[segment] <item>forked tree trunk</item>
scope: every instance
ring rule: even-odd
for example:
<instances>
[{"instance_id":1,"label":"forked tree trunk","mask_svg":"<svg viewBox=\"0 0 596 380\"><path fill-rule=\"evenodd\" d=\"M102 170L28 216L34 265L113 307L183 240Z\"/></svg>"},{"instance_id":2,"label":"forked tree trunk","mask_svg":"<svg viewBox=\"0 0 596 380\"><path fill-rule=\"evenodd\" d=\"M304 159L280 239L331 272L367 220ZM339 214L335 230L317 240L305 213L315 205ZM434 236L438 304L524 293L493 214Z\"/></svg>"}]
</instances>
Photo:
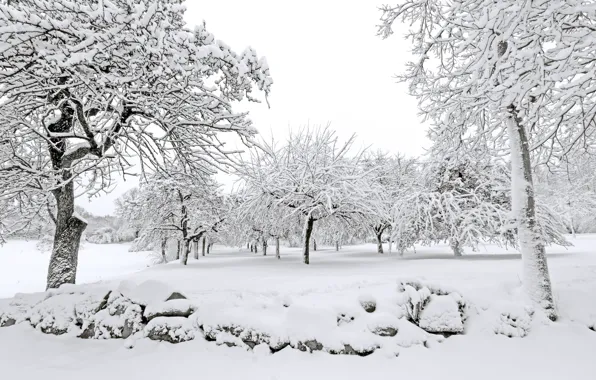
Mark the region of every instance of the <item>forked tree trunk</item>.
<instances>
[{"instance_id":1,"label":"forked tree trunk","mask_svg":"<svg viewBox=\"0 0 596 380\"><path fill-rule=\"evenodd\" d=\"M262 248L263 252L263 256L266 256L267 254L267 247L268 247L266 239L263 239Z\"/></svg>"},{"instance_id":2,"label":"forked tree trunk","mask_svg":"<svg viewBox=\"0 0 596 380\"><path fill-rule=\"evenodd\" d=\"M313 229L314 224L314 220L313 218L309 216L306 221L305 223L303 237L304 241L303 242L303 260L304 264L309 264L309 256L310 240Z\"/></svg>"},{"instance_id":3,"label":"forked tree trunk","mask_svg":"<svg viewBox=\"0 0 596 380\"><path fill-rule=\"evenodd\" d=\"M276 248L276 258L278 259L282 258L280 256L280 241L279 237L277 237L275 238Z\"/></svg>"},{"instance_id":4,"label":"forked tree trunk","mask_svg":"<svg viewBox=\"0 0 596 380\"><path fill-rule=\"evenodd\" d=\"M557 314L552 291L552 287L546 257L544 241L537 222L529 146L524 126L517 117L514 110L510 110L510 114L507 119L507 124L510 143L512 174L512 210L515 217L521 254L522 254L524 287L529 297L538 305L543 308L549 318L553 321L557 319Z\"/></svg>"},{"instance_id":5,"label":"forked tree trunk","mask_svg":"<svg viewBox=\"0 0 596 380\"><path fill-rule=\"evenodd\" d=\"M163 263L167 263L166 247L167 247L167 239L165 238L163 238L161 242L161 249L162 261Z\"/></svg>"},{"instance_id":6,"label":"forked tree trunk","mask_svg":"<svg viewBox=\"0 0 596 380\"><path fill-rule=\"evenodd\" d=\"M450 239L449 244L453 252L456 257L461 257L462 255L462 249L460 244L458 240L456 239Z\"/></svg>"},{"instance_id":7,"label":"forked tree trunk","mask_svg":"<svg viewBox=\"0 0 596 380\"><path fill-rule=\"evenodd\" d=\"M202 240L202 256L205 256L206 252L206 237L203 237Z\"/></svg>"},{"instance_id":8,"label":"forked tree trunk","mask_svg":"<svg viewBox=\"0 0 596 380\"><path fill-rule=\"evenodd\" d=\"M53 191L57 206L57 212L55 224L55 232L52 252L48 268L47 279L47 289L53 288L57 288L66 283L74 284L76 280L79 247L82 234L87 226L86 222L74 214L74 186L72 182L68 182L67 184L60 188Z\"/></svg>"}]
</instances>

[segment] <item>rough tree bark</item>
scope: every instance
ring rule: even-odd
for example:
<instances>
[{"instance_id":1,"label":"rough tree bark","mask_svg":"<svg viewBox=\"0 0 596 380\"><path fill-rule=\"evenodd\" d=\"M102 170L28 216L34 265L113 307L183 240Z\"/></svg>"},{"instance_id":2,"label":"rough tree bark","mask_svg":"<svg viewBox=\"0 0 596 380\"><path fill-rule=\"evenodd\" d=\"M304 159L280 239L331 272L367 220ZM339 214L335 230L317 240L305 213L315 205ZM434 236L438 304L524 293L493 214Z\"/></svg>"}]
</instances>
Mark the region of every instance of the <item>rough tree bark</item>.
<instances>
[{"instance_id":1,"label":"rough tree bark","mask_svg":"<svg viewBox=\"0 0 596 380\"><path fill-rule=\"evenodd\" d=\"M309 256L310 240L314 225L314 219L309 215L306 220L304 227L303 240L304 238L303 247L303 260L304 264L309 264Z\"/></svg>"},{"instance_id":2,"label":"rough tree bark","mask_svg":"<svg viewBox=\"0 0 596 380\"><path fill-rule=\"evenodd\" d=\"M280 256L280 241L279 237L277 237L275 238L276 248L276 258L278 259L282 258Z\"/></svg>"},{"instance_id":3,"label":"rough tree bark","mask_svg":"<svg viewBox=\"0 0 596 380\"><path fill-rule=\"evenodd\" d=\"M181 246L181 244L180 240L177 240L176 258L176 260L178 260L180 259Z\"/></svg>"},{"instance_id":4,"label":"rough tree bark","mask_svg":"<svg viewBox=\"0 0 596 380\"><path fill-rule=\"evenodd\" d=\"M56 288L66 283L74 284L76 280L79 247L81 236L87 225L85 221L78 217L74 212L74 186L72 182L68 182L64 186L53 191L57 206L57 214L55 218L55 230L53 247L47 274L47 289Z\"/></svg>"}]
</instances>

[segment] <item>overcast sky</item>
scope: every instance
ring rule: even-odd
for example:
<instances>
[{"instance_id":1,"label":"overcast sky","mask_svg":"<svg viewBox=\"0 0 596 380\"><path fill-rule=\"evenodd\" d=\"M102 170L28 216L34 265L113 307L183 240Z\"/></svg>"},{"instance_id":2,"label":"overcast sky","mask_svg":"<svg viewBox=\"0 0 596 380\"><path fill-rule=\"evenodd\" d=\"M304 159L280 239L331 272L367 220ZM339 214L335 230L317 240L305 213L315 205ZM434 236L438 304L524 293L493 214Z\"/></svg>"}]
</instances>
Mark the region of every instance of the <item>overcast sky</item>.
<instances>
[{"instance_id":1,"label":"overcast sky","mask_svg":"<svg viewBox=\"0 0 596 380\"><path fill-rule=\"evenodd\" d=\"M425 128L417 115L415 100L406 94L405 85L396 83L393 75L404 70L404 64L409 58L409 44L398 32L386 41L375 35L380 13L377 8L382 2L362 0L341 1L337 0L290 2L267 0L231 0L205 1L187 0L186 20L190 26L206 21L208 30L239 53L249 46L253 47L259 55L267 57L274 83L269 99L270 109L264 104L241 104L237 110L250 110L250 116L263 138L270 139L272 135L279 141L285 138L290 127L297 128L304 125L323 125L329 123L344 140L354 133L358 136L357 145L412 156L420 155L428 145ZM130 181L119 183L116 189L109 194L89 201L86 197L79 198L78 203L94 214L103 215L113 213L113 200L137 183Z\"/></svg>"}]
</instances>

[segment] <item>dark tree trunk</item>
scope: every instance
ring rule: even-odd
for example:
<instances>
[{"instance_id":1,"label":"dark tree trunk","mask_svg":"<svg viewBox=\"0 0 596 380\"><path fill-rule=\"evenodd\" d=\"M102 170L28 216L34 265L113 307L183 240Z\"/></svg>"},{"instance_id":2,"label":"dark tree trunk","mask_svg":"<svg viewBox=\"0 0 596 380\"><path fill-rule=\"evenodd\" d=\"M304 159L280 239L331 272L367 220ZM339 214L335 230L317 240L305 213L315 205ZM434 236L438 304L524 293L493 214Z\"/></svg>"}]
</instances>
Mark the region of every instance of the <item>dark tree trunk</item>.
<instances>
[{"instance_id":1,"label":"dark tree trunk","mask_svg":"<svg viewBox=\"0 0 596 380\"><path fill-rule=\"evenodd\" d=\"M376 233L377 243L377 252L381 254L383 254L384 253L382 241L382 232L378 232Z\"/></svg>"},{"instance_id":2,"label":"dark tree trunk","mask_svg":"<svg viewBox=\"0 0 596 380\"><path fill-rule=\"evenodd\" d=\"M335 245L336 251L339 251L339 242L340 241L336 240Z\"/></svg>"},{"instance_id":3,"label":"dark tree trunk","mask_svg":"<svg viewBox=\"0 0 596 380\"><path fill-rule=\"evenodd\" d=\"M193 253L194 259L198 260L199 259L199 255L198 248L199 241L198 239L194 239L193 242Z\"/></svg>"},{"instance_id":4,"label":"dark tree trunk","mask_svg":"<svg viewBox=\"0 0 596 380\"><path fill-rule=\"evenodd\" d=\"M247 243L247 249L251 248L250 247L250 243Z\"/></svg>"},{"instance_id":5,"label":"dark tree trunk","mask_svg":"<svg viewBox=\"0 0 596 380\"><path fill-rule=\"evenodd\" d=\"M162 261L163 263L167 263L166 249L167 243L167 239L165 238L163 238L161 242L161 249Z\"/></svg>"},{"instance_id":6,"label":"dark tree trunk","mask_svg":"<svg viewBox=\"0 0 596 380\"><path fill-rule=\"evenodd\" d=\"M179 239L177 242L176 256L176 260L179 260L180 259L181 247L181 243Z\"/></svg>"},{"instance_id":7,"label":"dark tree trunk","mask_svg":"<svg viewBox=\"0 0 596 380\"><path fill-rule=\"evenodd\" d=\"M313 251L317 251L317 244L316 239L313 238Z\"/></svg>"},{"instance_id":8,"label":"dark tree trunk","mask_svg":"<svg viewBox=\"0 0 596 380\"><path fill-rule=\"evenodd\" d=\"M87 225L85 221L74 214L74 184L69 182L61 188L52 191L57 203L57 214L55 218L55 233L52 253L49 264L47 278L47 289L53 288L57 288L66 283L74 284L76 280L79 247L81 237Z\"/></svg>"},{"instance_id":9,"label":"dark tree trunk","mask_svg":"<svg viewBox=\"0 0 596 380\"><path fill-rule=\"evenodd\" d=\"M205 256L206 252L206 237L203 237L202 240L202 256Z\"/></svg>"},{"instance_id":10,"label":"dark tree trunk","mask_svg":"<svg viewBox=\"0 0 596 380\"><path fill-rule=\"evenodd\" d=\"M210 254L211 246L212 248L213 243L208 243L207 246L207 252L205 253Z\"/></svg>"},{"instance_id":11,"label":"dark tree trunk","mask_svg":"<svg viewBox=\"0 0 596 380\"><path fill-rule=\"evenodd\" d=\"M268 247L266 239L263 239L262 248L263 252L263 256L266 256L267 254L267 245Z\"/></svg>"},{"instance_id":12,"label":"dark tree trunk","mask_svg":"<svg viewBox=\"0 0 596 380\"><path fill-rule=\"evenodd\" d=\"M280 241L279 237L277 237L275 238L276 248L276 258L279 259L280 259Z\"/></svg>"},{"instance_id":13,"label":"dark tree trunk","mask_svg":"<svg viewBox=\"0 0 596 380\"><path fill-rule=\"evenodd\" d=\"M314 219L310 217L308 217L305 223L303 239L304 239L303 244L303 260L304 264L309 264L309 256L310 240L314 225Z\"/></svg>"}]
</instances>

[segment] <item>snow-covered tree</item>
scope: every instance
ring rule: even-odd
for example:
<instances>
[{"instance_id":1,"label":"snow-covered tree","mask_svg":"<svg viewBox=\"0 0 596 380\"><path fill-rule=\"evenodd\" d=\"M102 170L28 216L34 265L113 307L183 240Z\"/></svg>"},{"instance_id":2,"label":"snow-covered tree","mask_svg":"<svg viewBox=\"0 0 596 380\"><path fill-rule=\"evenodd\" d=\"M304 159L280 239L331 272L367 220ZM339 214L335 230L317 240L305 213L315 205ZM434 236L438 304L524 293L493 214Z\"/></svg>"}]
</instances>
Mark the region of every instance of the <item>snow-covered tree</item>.
<instances>
[{"instance_id":1,"label":"snow-covered tree","mask_svg":"<svg viewBox=\"0 0 596 380\"><path fill-rule=\"evenodd\" d=\"M340 143L335 133L328 126L311 130L306 128L296 132L291 132L287 142L278 148L274 143L263 145L264 152L254 151L250 161L245 162L240 174L246 185L247 191L255 193L261 204L290 208L289 216L296 215L301 217L303 224L303 262L309 265L311 238L316 221L331 217L348 219L379 212L379 189L370 178L374 173L363 170L362 160L363 152L351 155L350 150L354 141L354 136L344 143Z\"/></svg>"},{"instance_id":2,"label":"snow-covered tree","mask_svg":"<svg viewBox=\"0 0 596 380\"><path fill-rule=\"evenodd\" d=\"M413 43L413 53L420 60L410 63L401 79L409 83L410 92L418 98L421 112L433 125L430 132L431 138L469 146L481 142L496 150L508 150L512 167L512 203L518 230L524 270L524 285L530 298L544 309L551 319L557 319L544 245L537 219L532 173L532 157L539 162L556 161L591 138L596 114L596 92L591 90L596 83L593 73L596 63L596 14L593 3L585 0L524 1L510 0L404 0L398 6L383 6L379 34L386 37L392 34L392 26L398 18L411 26L407 35Z\"/></svg>"},{"instance_id":3,"label":"snow-covered tree","mask_svg":"<svg viewBox=\"0 0 596 380\"><path fill-rule=\"evenodd\" d=\"M195 258L198 258L198 248L199 240L209 233L216 232L219 225L224 222L226 212L223 198L219 190L219 186L211 177L201 177L175 171L169 175L152 175L147 183L143 183L138 191L133 194L126 194L124 198L117 203L119 217L130 221L130 225L139 228L139 243L154 247L160 245L163 255L167 239L173 238L179 242L179 257L182 264L186 265L191 249L195 249Z\"/></svg>"},{"instance_id":4,"label":"snow-covered tree","mask_svg":"<svg viewBox=\"0 0 596 380\"><path fill-rule=\"evenodd\" d=\"M124 0L101 1L89 0L21 0L0 3L0 134L4 151L0 163L0 199L21 203L22 194L32 194L52 206L52 216L56 224L53 249L48 271L47 288L75 282L79 241L87 224L74 211L74 192L92 194L112 186L115 170L125 175L131 166L129 156L139 156L142 170L161 171L170 162L180 162L192 172L213 172L213 167L227 164L233 151L225 150L219 132L233 132L248 145L256 132L246 114L233 112L232 104L243 99L256 100L252 93L254 86L267 94L272 83L266 62L250 48L239 55L208 32L203 23L191 31L185 24L182 0L169 0L145 2ZM23 203L28 208L39 206ZM24 215L34 215L29 209Z\"/></svg>"},{"instance_id":5,"label":"snow-covered tree","mask_svg":"<svg viewBox=\"0 0 596 380\"><path fill-rule=\"evenodd\" d=\"M388 232L391 236L391 231L396 222L394 209L395 205L399 203L399 199L403 197L412 191L412 186L416 173L416 160L404 157L399 155L391 156L382 152L375 152L366 156L363 162L365 171L372 170L376 173L371 179L381 191L379 198L381 202L378 212L367 215L367 223L375 236L377 243L377 253L384 253L382 241L383 233ZM391 239L389 239L389 247L391 250Z\"/></svg>"}]
</instances>

